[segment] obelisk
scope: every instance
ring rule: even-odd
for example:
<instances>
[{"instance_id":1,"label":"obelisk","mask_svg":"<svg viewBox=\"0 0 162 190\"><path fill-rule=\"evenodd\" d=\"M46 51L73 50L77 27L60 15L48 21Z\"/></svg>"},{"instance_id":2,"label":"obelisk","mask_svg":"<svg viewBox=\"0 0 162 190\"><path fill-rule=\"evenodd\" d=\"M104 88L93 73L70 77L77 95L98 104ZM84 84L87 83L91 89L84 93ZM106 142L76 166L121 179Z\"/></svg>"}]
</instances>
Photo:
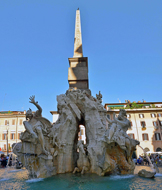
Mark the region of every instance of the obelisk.
<instances>
[{"instance_id":1,"label":"obelisk","mask_svg":"<svg viewBox=\"0 0 162 190\"><path fill-rule=\"evenodd\" d=\"M74 47L74 53L73 58L69 58L69 64L68 75L69 89L77 89L86 90L89 94L91 93L89 89L88 78L88 59L87 57L83 57L82 42L81 28L80 13L80 9L76 10L76 15L75 30Z\"/></svg>"}]
</instances>

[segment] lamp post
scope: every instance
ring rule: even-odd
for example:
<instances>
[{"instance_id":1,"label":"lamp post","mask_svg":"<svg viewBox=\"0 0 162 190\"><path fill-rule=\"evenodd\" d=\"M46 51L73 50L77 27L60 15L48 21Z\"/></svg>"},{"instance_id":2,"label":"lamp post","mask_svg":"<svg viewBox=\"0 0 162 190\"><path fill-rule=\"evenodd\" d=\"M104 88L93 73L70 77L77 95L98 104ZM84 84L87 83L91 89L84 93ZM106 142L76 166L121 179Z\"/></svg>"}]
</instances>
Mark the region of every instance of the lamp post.
<instances>
[{"instance_id":1,"label":"lamp post","mask_svg":"<svg viewBox=\"0 0 162 190\"><path fill-rule=\"evenodd\" d=\"M8 120L6 129L7 131L7 139L6 137L7 143L7 157L8 155L8 134L9 126L9 122Z\"/></svg>"}]
</instances>

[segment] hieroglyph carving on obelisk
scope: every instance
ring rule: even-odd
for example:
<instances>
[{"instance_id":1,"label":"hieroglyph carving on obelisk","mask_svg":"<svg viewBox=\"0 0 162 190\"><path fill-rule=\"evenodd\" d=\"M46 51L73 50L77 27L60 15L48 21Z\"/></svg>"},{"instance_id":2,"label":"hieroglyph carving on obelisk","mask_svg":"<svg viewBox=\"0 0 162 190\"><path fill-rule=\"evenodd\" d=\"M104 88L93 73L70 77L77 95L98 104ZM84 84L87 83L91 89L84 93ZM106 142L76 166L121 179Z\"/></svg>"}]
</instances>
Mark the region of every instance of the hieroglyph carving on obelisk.
<instances>
[{"instance_id":1,"label":"hieroglyph carving on obelisk","mask_svg":"<svg viewBox=\"0 0 162 190\"><path fill-rule=\"evenodd\" d=\"M74 46L74 56L72 57L83 57L82 47L82 43L81 28L80 15L80 11L79 8L76 12L76 16L75 31Z\"/></svg>"}]
</instances>

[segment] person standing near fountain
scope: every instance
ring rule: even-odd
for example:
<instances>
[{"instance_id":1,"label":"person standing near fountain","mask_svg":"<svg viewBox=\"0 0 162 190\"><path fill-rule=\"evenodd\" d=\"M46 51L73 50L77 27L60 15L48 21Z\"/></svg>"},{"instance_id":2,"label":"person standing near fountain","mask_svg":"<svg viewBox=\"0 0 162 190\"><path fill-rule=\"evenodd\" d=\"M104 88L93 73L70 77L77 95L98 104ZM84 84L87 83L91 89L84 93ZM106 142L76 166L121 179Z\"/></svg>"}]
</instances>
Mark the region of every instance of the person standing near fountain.
<instances>
[{"instance_id":1,"label":"person standing near fountain","mask_svg":"<svg viewBox=\"0 0 162 190\"><path fill-rule=\"evenodd\" d=\"M7 161L5 155L1 155L1 164L2 168L5 168L7 164Z\"/></svg>"}]
</instances>

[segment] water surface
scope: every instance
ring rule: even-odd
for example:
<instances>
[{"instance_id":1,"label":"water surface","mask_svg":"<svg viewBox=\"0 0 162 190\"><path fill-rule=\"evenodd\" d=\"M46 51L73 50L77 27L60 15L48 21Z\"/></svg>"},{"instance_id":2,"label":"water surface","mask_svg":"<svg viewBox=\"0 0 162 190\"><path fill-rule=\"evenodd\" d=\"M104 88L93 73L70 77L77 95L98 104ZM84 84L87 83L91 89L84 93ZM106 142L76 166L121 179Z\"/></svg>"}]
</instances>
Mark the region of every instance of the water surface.
<instances>
[{"instance_id":1,"label":"water surface","mask_svg":"<svg viewBox=\"0 0 162 190\"><path fill-rule=\"evenodd\" d=\"M98 175L92 174L87 174L83 175L79 174L61 174L48 178L29 179L27 170L23 169L19 170L12 169L10 168L4 169L0 169L0 189L6 190L9 189L16 189L22 190L24 189L35 190L39 189L44 190L61 190L65 189L70 190L105 190L109 189L114 190L139 190L137 189L144 190L158 190L162 189L162 168L159 169L160 173L156 174L156 177L153 179L148 179L139 177L137 174L140 169L148 169L148 167L137 166L135 171L135 175L114 175L103 177L99 177Z\"/></svg>"}]
</instances>

